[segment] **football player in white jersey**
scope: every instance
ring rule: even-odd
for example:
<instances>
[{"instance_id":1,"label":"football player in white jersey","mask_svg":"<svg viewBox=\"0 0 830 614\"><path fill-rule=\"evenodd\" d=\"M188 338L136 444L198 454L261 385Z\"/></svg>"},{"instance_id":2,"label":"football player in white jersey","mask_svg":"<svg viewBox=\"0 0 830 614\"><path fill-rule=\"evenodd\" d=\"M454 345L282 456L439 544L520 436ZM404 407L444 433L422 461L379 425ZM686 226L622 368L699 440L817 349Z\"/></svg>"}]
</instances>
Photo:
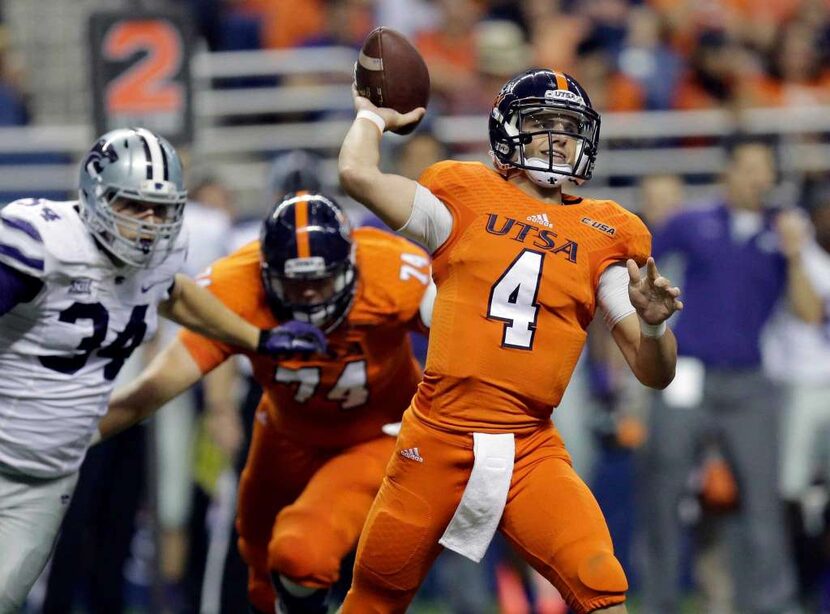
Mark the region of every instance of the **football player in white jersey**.
<instances>
[{"instance_id":1,"label":"football player in white jersey","mask_svg":"<svg viewBox=\"0 0 830 614\"><path fill-rule=\"evenodd\" d=\"M13 202L0 211L0 463L0 614L17 611L47 560L72 493L86 449L98 437L97 424L105 412L115 377L134 349L155 333L158 314L201 333L250 350L271 353L272 332L259 330L223 306L212 294L178 272L186 255L186 239L180 232L186 199L181 164L173 146L147 129L117 129L102 136L85 156L80 169L80 200L61 202L30 199Z\"/></svg>"}]
</instances>

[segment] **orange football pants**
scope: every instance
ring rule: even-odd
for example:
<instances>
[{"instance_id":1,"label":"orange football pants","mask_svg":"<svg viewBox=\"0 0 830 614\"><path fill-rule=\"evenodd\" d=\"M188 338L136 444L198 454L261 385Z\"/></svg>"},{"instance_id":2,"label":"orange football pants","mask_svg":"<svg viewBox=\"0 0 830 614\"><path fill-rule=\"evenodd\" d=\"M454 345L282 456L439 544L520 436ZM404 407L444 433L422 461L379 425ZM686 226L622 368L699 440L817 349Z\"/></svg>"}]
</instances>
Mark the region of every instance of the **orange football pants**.
<instances>
[{"instance_id":1,"label":"orange football pants","mask_svg":"<svg viewBox=\"0 0 830 614\"><path fill-rule=\"evenodd\" d=\"M273 429L267 419L267 413L260 409L257 413L250 452L241 478L237 518L240 551L249 568L249 601L260 611L273 611L276 595L271 583L271 573L280 574L299 584L310 587L328 587L338 580L341 560L355 545L393 449L395 439L385 435L349 448L334 450L309 447L289 439Z\"/></svg>"},{"instance_id":2,"label":"orange football pants","mask_svg":"<svg viewBox=\"0 0 830 614\"><path fill-rule=\"evenodd\" d=\"M473 440L472 435L439 431L415 417L410 409L405 413L402 429L380 490L370 511L359 542L353 583L342 609L343 614L388 614L404 612L437 556L443 548L438 541L449 523L461 498L473 464ZM522 557L557 588L572 609L581 614L624 602L628 585L623 569L615 557L609 531L595 498L574 471L561 438L551 423L530 433L515 436L516 458L509 492L499 529ZM400 453L416 447L423 463Z\"/></svg>"}]
</instances>

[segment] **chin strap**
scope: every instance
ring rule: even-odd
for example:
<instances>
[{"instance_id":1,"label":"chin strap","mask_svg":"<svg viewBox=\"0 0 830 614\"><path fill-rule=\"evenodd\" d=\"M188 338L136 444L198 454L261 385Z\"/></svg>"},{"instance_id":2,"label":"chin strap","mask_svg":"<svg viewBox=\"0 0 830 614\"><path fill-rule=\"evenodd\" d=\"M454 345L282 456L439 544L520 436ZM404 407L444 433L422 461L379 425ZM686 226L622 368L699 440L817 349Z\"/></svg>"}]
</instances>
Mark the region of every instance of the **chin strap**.
<instances>
[{"instance_id":1,"label":"chin strap","mask_svg":"<svg viewBox=\"0 0 830 614\"><path fill-rule=\"evenodd\" d=\"M572 178L563 174L554 172L539 170L523 169L527 177L534 183L544 188L550 188L559 187Z\"/></svg>"},{"instance_id":2,"label":"chin strap","mask_svg":"<svg viewBox=\"0 0 830 614\"><path fill-rule=\"evenodd\" d=\"M524 172L529 179L541 187L547 188L560 187L567 181L571 181L576 183L572 174L572 166L568 164L552 164L552 170L548 170L548 163L542 159L536 158L528 158L525 164L538 164L538 168L523 168Z\"/></svg>"}]
</instances>

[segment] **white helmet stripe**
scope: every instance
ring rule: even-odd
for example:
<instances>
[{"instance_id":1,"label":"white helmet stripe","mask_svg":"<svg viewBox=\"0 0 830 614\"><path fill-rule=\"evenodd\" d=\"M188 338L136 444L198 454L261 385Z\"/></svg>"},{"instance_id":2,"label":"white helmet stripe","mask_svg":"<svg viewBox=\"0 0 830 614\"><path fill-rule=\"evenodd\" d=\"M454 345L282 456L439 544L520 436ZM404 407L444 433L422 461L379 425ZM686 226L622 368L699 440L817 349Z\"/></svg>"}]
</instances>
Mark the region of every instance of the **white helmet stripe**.
<instances>
[{"instance_id":1,"label":"white helmet stripe","mask_svg":"<svg viewBox=\"0 0 830 614\"><path fill-rule=\"evenodd\" d=\"M152 174L148 179L158 182L164 181L164 174L165 161L161 146L156 136L151 132L142 128L136 128L136 132L143 138L149 150Z\"/></svg>"}]
</instances>

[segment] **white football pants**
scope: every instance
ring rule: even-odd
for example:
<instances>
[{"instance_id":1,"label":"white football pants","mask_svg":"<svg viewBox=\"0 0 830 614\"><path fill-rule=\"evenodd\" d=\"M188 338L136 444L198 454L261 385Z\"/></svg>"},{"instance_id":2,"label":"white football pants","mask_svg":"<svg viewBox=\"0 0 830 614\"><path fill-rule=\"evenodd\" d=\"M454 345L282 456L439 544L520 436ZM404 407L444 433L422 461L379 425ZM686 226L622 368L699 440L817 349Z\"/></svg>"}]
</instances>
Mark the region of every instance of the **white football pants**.
<instances>
[{"instance_id":1,"label":"white football pants","mask_svg":"<svg viewBox=\"0 0 830 614\"><path fill-rule=\"evenodd\" d=\"M38 479L0 473L0 614L16 614L22 606L30 590L48 561L56 540L62 520L68 508L78 477L77 473L54 479Z\"/></svg>"}]
</instances>

